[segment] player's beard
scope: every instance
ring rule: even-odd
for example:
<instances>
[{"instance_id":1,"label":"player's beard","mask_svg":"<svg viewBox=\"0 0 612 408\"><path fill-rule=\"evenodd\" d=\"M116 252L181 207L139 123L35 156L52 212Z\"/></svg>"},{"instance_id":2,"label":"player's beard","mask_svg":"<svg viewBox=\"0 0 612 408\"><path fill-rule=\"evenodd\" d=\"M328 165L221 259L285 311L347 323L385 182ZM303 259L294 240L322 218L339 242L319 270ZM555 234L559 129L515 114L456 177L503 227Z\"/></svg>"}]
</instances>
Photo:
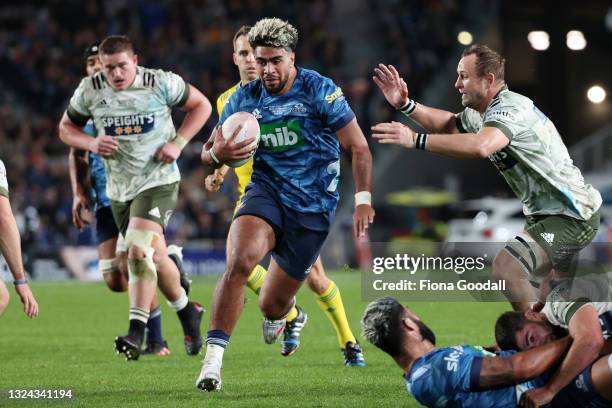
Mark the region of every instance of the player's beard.
<instances>
[{"instance_id":1,"label":"player's beard","mask_svg":"<svg viewBox=\"0 0 612 408\"><path fill-rule=\"evenodd\" d=\"M263 81L264 85L264 86L268 92L268 93L273 95L278 93L283 89L287 82L288 78L282 79L284 78L279 78L279 80L278 85L277 85L273 87L269 87L267 86L265 81Z\"/></svg>"},{"instance_id":2,"label":"player's beard","mask_svg":"<svg viewBox=\"0 0 612 408\"><path fill-rule=\"evenodd\" d=\"M436 345L436 340L435 335L431 329L424 323L420 320L418 320L414 319L415 324L416 323L419 328L421 335L423 339L429 341L432 345Z\"/></svg>"}]
</instances>

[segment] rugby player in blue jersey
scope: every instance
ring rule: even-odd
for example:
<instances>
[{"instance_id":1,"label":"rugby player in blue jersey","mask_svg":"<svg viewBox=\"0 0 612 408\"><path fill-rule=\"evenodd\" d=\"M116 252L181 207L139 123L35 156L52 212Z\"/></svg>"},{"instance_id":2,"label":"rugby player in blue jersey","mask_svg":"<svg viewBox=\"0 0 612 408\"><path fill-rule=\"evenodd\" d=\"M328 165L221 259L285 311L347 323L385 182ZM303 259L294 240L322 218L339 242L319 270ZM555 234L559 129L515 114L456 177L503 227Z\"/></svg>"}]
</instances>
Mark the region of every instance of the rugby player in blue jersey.
<instances>
[{"instance_id":1,"label":"rugby player in blue jersey","mask_svg":"<svg viewBox=\"0 0 612 408\"><path fill-rule=\"evenodd\" d=\"M482 408L528 406L522 396L528 390L542 386L551 376L557 363L561 361L571 344L571 338L567 337L530 350L521 352L507 351L494 354L469 345L460 345L452 347L436 348L435 334L416 315L392 298L386 297L368 304L362 320L364 338L390 355L404 372L408 391L420 403L429 407L459 407ZM591 389L579 382L573 383L561 390L551 402L551 407L609 407L611 403L602 397L602 391L612 387L612 374L606 368L608 356L598 359L591 367Z\"/></svg>"},{"instance_id":2,"label":"rugby player in blue jersey","mask_svg":"<svg viewBox=\"0 0 612 408\"><path fill-rule=\"evenodd\" d=\"M99 269L108 288L114 292L124 292L128 290L127 249L113 217L106 191L107 180L106 173L101 157L93 152L71 148L69 154L69 172L73 197L72 217L74 226L81 229L90 222L86 214L91 208L92 203L96 219L96 234ZM161 326L161 311L157 295L155 294L146 328L146 344L143 354L153 354L161 356L171 354L163 337ZM88 46L84 53L87 75L91 76L103 69L99 56L99 42ZM189 294L189 281L183 272L181 248L171 244L168 248L168 254L181 273L181 284ZM92 136L97 135L91 119L84 128L85 132Z\"/></svg>"},{"instance_id":3,"label":"rugby player in blue jersey","mask_svg":"<svg viewBox=\"0 0 612 408\"><path fill-rule=\"evenodd\" d=\"M295 65L295 50L298 38L297 30L290 24L277 18L261 19L249 32L248 40L254 51L259 78L238 89L230 98L220 118L219 126L234 112L244 111L253 113L258 119L262 136L254 160L254 172L230 229L227 244L227 269L216 287L208 333L206 354L201 372L196 382L197 387L208 392L221 388L221 370L223 354L242 310L245 284L253 268L269 251L273 254L259 298L259 304L264 317L263 331L265 343L273 343L284 328L286 315L294 305L294 297L310 270L328 233L339 198L337 189L340 165L340 145L351 154L356 191L353 221L355 235L362 235L373 220L370 189L372 160L368 145L349 105L341 91L331 80L314 71L303 69ZM209 173L229 160L249 157L252 139L233 144L235 135L225 140L218 126L203 150L202 159Z\"/></svg>"}]
</instances>

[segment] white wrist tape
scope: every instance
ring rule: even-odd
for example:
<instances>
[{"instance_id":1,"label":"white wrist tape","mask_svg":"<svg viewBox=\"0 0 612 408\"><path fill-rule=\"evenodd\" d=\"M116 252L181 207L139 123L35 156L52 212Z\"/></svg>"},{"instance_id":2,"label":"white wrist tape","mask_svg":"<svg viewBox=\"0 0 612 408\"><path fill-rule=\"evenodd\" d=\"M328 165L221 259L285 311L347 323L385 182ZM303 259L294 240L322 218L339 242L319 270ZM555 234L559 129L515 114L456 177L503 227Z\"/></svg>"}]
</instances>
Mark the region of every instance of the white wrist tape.
<instances>
[{"instance_id":1,"label":"white wrist tape","mask_svg":"<svg viewBox=\"0 0 612 408\"><path fill-rule=\"evenodd\" d=\"M177 133L175 138L172 140L182 151L186 145L187 145L189 141L181 136L181 135Z\"/></svg>"},{"instance_id":2,"label":"white wrist tape","mask_svg":"<svg viewBox=\"0 0 612 408\"><path fill-rule=\"evenodd\" d=\"M416 103L414 100L408 99L407 103L402 107L398 109L401 112L405 115L409 117L416 109Z\"/></svg>"},{"instance_id":3,"label":"white wrist tape","mask_svg":"<svg viewBox=\"0 0 612 408\"><path fill-rule=\"evenodd\" d=\"M371 206L371 193L368 191L360 191L355 194L355 206L366 204Z\"/></svg>"},{"instance_id":4,"label":"white wrist tape","mask_svg":"<svg viewBox=\"0 0 612 408\"><path fill-rule=\"evenodd\" d=\"M221 163L214 153L212 146L211 149L210 148L209 153L211 157L216 164L221 164Z\"/></svg>"}]
</instances>

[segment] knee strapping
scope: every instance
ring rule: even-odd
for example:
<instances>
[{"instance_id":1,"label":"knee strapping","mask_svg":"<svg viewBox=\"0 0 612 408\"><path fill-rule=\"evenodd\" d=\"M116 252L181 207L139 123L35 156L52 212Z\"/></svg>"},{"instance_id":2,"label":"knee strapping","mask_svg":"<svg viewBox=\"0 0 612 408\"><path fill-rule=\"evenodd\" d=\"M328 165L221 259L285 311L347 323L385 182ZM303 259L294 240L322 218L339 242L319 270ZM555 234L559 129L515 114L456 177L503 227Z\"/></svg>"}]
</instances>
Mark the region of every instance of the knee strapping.
<instances>
[{"instance_id":1,"label":"knee strapping","mask_svg":"<svg viewBox=\"0 0 612 408\"><path fill-rule=\"evenodd\" d=\"M129 282L136 282L140 280L157 280L157 273L155 264L153 260L154 249L153 245L158 236L158 234L152 231L135 229L128 229L125 238L125 244L127 248L134 246L138 247L146 255L141 259L128 259L128 264Z\"/></svg>"},{"instance_id":2,"label":"knee strapping","mask_svg":"<svg viewBox=\"0 0 612 408\"><path fill-rule=\"evenodd\" d=\"M100 259L98 262L98 267L102 275L113 272L113 271L117 270L118 266L117 265L117 258L110 258L108 259Z\"/></svg>"},{"instance_id":3,"label":"knee strapping","mask_svg":"<svg viewBox=\"0 0 612 408\"><path fill-rule=\"evenodd\" d=\"M122 252L126 252L128 251L128 247L126 245L125 239L122 233L119 233L118 236L116 246L116 251L117 253Z\"/></svg>"}]
</instances>

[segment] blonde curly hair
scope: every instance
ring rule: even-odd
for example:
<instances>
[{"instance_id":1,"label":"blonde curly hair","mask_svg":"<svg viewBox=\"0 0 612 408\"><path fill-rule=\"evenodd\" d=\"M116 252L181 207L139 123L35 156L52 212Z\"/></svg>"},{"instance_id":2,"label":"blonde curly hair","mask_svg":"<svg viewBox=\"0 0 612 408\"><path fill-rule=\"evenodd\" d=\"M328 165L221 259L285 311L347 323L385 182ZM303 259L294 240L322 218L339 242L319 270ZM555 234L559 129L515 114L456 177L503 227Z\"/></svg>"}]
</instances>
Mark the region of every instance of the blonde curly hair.
<instances>
[{"instance_id":1,"label":"blonde curly hair","mask_svg":"<svg viewBox=\"0 0 612 408\"><path fill-rule=\"evenodd\" d=\"M258 46L280 48L284 48L291 51L295 50L298 40L298 32L296 28L289 23L278 18L265 18L258 21L250 30L248 34L248 40L253 50Z\"/></svg>"}]
</instances>

